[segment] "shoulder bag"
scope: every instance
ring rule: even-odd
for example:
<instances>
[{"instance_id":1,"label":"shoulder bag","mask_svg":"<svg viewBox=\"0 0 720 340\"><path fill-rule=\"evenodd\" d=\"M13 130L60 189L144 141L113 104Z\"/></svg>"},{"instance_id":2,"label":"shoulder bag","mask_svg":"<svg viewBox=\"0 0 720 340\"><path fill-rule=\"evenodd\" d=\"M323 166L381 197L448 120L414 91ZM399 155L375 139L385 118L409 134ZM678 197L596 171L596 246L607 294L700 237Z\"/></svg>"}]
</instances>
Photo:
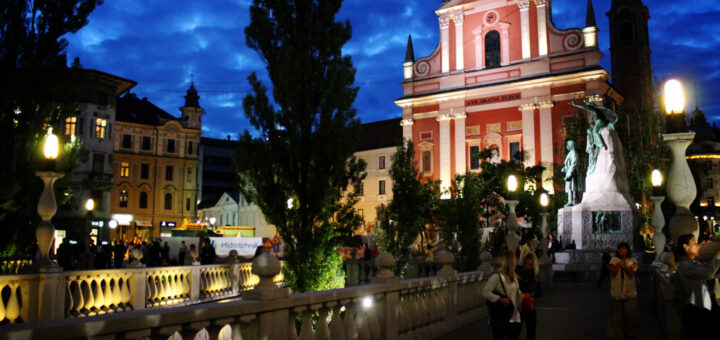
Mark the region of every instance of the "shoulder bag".
<instances>
[{"instance_id":1,"label":"shoulder bag","mask_svg":"<svg viewBox=\"0 0 720 340\"><path fill-rule=\"evenodd\" d=\"M509 322L510 319L514 310L514 306L511 300L511 303L506 305L502 303L498 300L494 302L487 301L488 311L491 320L496 321L505 322ZM497 273L499 282L500 281L504 294L500 294L500 293L496 291L494 292L502 298L508 298L506 289L503 282L502 278L499 273Z\"/></svg>"}]
</instances>

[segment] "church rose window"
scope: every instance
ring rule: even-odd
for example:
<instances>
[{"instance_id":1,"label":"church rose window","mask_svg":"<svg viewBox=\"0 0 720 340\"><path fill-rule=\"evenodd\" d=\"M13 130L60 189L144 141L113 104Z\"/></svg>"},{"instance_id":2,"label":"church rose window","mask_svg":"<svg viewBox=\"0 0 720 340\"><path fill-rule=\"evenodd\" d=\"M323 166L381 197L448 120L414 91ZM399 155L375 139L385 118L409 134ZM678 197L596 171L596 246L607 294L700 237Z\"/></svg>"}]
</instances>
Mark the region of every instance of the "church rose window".
<instances>
[{"instance_id":1,"label":"church rose window","mask_svg":"<svg viewBox=\"0 0 720 340\"><path fill-rule=\"evenodd\" d=\"M500 44L500 35L498 31L492 29L485 37L485 62L486 68L494 68L500 66L501 51Z\"/></svg>"}]
</instances>

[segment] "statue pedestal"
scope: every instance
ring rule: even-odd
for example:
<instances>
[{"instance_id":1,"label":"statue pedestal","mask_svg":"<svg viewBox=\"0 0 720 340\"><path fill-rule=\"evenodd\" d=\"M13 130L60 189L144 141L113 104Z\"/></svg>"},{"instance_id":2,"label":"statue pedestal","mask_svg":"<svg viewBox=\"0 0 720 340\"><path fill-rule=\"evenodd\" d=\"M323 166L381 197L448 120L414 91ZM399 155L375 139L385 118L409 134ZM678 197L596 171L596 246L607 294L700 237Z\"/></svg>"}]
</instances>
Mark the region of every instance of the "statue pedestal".
<instances>
[{"instance_id":1,"label":"statue pedestal","mask_svg":"<svg viewBox=\"0 0 720 340\"><path fill-rule=\"evenodd\" d=\"M637 226L638 216L636 210L616 211L584 211L580 209L574 209L574 207L560 209L558 212L558 236L562 241L564 245L574 240L577 249L585 249L602 250L608 247L615 249L620 242L628 242L635 251L633 241Z\"/></svg>"}]
</instances>

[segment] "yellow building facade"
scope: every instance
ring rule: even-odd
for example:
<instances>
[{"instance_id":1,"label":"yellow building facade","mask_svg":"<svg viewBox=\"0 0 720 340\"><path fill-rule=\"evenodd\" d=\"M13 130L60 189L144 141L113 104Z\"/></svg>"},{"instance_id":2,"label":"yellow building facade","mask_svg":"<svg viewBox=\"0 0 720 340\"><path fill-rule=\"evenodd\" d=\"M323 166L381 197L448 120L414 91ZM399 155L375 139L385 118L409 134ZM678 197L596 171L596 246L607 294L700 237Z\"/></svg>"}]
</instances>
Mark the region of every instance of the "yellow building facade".
<instances>
[{"instance_id":1,"label":"yellow building facade","mask_svg":"<svg viewBox=\"0 0 720 340\"><path fill-rule=\"evenodd\" d=\"M116 132L114 137L113 170L114 184L111 195L111 217L119 222L114 237L130 241L149 240L161 236L169 236L171 229L190 223L195 223L197 218L196 203L198 196L198 174L200 166L199 149L201 133L201 119L204 112L199 105L199 95L192 84L185 97L185 104L181 109L181 118L174 117L145 99L139 99L133 94L129 94L119 99L116 120Z\"/></svg>"}]
</instances>

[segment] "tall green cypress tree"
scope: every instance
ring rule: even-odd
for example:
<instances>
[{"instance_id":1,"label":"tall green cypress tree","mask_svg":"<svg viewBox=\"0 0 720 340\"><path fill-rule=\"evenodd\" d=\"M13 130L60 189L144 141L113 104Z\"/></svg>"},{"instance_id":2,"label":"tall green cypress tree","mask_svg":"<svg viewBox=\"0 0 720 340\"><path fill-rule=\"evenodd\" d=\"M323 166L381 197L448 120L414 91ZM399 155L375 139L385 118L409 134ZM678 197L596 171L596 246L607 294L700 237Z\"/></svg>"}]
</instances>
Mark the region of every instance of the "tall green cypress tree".
<instances>
[{"instance_id":1,"label":"tall green cypress tree","mask_svg":"<svg viewBox=\"0 0 720 340\"><path fill-rule=\"evenodd\" d=\"M359 138L360 122L352 105L359 89L353 86L355 73L350 57L342 55L342 47L351 37L351 24L334 21L343 0L254 0L250 9L251 23L245 29L247 45L259 53L265 64L272 85L273 101L266 95L267 90L254 73L248 79L254 91L243 100L244 110L253 127L260 133L256 136L245 130L235 160L243 195L259 206L267 221L275 226L288 247L286 275L290 286L296 291L310 291L340 287L344 281L341 258L336 251L362 221L353 208L358 198L356 189L364 178L365 163L353 156Z\"/></svg>"}]
</instances>

